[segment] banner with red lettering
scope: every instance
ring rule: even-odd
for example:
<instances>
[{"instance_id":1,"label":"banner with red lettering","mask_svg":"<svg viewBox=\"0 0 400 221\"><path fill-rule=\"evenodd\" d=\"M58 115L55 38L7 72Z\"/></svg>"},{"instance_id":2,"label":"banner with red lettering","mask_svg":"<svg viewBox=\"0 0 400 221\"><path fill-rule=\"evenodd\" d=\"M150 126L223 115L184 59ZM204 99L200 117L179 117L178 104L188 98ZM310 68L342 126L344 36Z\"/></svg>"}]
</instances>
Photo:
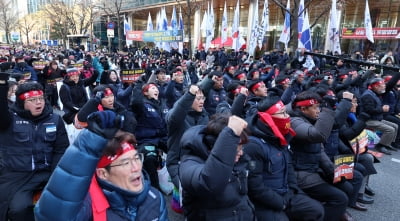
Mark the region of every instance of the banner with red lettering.
<instances>
[{"instance_id":1,"label":"banner with red lettering","mask_svg":"<svg viewBox=\"0 0 400 221\"><path fill-rule=\"evenodd\" d=\"M373 28L373 35L374 39L391 39L391 38L395 39L398 34L400 34L400 27L397 27L393 28ZM342 39L366 39L366 30L363 26L358 28L343 28L342 31Z\"/></svg>"},{"instance_id":2,"label":"banner with red lettering","mask_svg":"<svg viewBox=\"0 0 400 221\"><path fill-rule=\"evenodd\" d=\"M335 183L340 182L342 177L343 177L347 180L351 180L353 178L354 164L354 155L348 154L346 155L338 155L334 157L334 167L335 165L334 174L334 178L333 183Z\"/></svg>"}]
</instances>

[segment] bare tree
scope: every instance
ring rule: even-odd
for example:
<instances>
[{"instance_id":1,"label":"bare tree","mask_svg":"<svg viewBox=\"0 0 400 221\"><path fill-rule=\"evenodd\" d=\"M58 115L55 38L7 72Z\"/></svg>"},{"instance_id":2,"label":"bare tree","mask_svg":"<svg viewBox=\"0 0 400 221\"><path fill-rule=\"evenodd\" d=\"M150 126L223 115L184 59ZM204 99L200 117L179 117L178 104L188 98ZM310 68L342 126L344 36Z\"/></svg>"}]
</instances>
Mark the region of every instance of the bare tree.
<instances>
[{"instance_id":1,"label":"bare tree","mask_svg":"<svg viewBox=\"0 0 400 221\"><path fill-rule=\"evenodd\" d=\"M16 13L12 10L11 9L11 1L5 0L0 0L0 28L5 31L6 37L6 41L8 45L10 42L10 41L9 37L12 29L15 28L18 23L18 17Z\"/></svg>"},{"instance_id":2,"label":"bare tree","mask_svg":"<svg viewBox=\"0 0 400 221\"><path fill-rule=\"evenodd\" d=\"M30 44L29 37L29 33L34 29L37 24L37 22L34 15L26 15L19 21L18 26L22 34L25 35L27 43L28 46Z\"/></svg>"},{"instance_id":3,"label":"bare tree","mask_svg":"<svg viewBox=\"0 0 400 221\"><path fill-rule=\"evenodd\" d=\"M61 1L51 1L51 3L45 6L43 11L46 17L46 18L50 20L53 37L61 39L65 43L67 39L67 35L71 33L70 30L70 19L68 18L69 14L69 10L65 3Z\"/></svg>"},{"instance_id":4,"label":"bare tree","mask_svg":"<svg viewBox=\"0 0 400 221\"><path fill-rule=\"evenodd\" d=\"M201 7L202 1L200 0L186 0L186 8L181 10L183 14L186 18L187 22L187 27L189 42L189 48L188 46L189 52L189 56L191 59L192 55L192 39L191 26L192 16L193 16L195 11L199 9ZM181 6L181 5L180 1L176 0L179 6Z\"/></svg>"},{"instance_id":5,"label":"bare tree","mask_svg":"<svg viewBox=\"0 0 400 221\"><path fill-rule=\"evenodd\" d=\"M313 9L314 10L318 9L319 14L317 14L314 20L310 22L310 28L311 28L317 24L319 20L325 16L326 18L327 12L329 15L331 4L327 4L327 0L305 0L304 12L306 10L312 5ZM290 39L289 44L291 48L297 48L297 40L298 32L297 28L298 22L298 17L300 0L292 0L293 3L289 12L291 17L290 22L291 26L290 31L291 29L291 35ZM274 3L281 8L281 13L282 11L283 17L286 11L286 4L283 3L282 0L272 0L273 4ZM341 2L345 0L343 0L337 0L337 2Z\"/></svg>"},{"instance_id":6,"label":"bare tree","mask_svg":"<svg viewBox=\"0 0 400 221\"><path fill-rule=\"evenodd\" d=\"M54 38L61 38L65 43L67 39L67 35L72 34L87 34L91 29L95 15L94 8L94 1L82 0L75 0L72 4L68 5L64 1L60 0L52 0L49 4L44 7L44 12L49 20L50 20L52 33Z\"/></svg>"},{"instance_id":7,"label":"bare tree","mask_svg":"<svg viewBox=\"0 0 400 221\"><path fill-rule=\"evenodd\" d=\"M124 0L101 0L101 2L98 7L103 11L108 18L114 18L116 19L118 38L118 49L122 51L122 37L123 35L121 27L120 27L123 21L123 17L122 8L126 1ZM110 41L109 43L109 48L110 46Z\"/></svg>"}]
</instances>

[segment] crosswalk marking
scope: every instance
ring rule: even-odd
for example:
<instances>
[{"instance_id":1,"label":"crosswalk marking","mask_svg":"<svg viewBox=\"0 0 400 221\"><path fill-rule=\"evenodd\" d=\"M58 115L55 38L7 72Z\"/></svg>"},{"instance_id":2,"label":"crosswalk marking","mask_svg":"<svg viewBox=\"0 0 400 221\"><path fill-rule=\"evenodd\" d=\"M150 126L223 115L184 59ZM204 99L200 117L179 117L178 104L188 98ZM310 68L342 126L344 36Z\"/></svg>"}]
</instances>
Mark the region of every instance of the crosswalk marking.
<instances>
[{"instance_id":1,"label":"crosswalk marking","mask_svg":"<svg viewBox=\"0 0 400 221\"><path fill-rule=\"evenodd\" d=\"M400 163L400 159L393 158L390 160L398 163Z\"/></svg>"}]
</instances>

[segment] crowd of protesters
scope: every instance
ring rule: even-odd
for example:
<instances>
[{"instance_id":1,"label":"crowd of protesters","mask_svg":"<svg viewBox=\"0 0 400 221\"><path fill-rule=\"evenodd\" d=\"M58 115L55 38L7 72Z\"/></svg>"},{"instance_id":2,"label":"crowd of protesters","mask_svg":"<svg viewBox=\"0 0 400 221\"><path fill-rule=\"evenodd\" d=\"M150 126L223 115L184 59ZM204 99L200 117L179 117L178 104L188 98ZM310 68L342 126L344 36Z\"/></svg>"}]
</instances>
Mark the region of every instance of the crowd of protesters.
<instances>
[{"instance_id":1,"label":"crowd of protesters","mask_svg":"<svg viewBox=\"0 0 400 221\"><path fill-rule=\"evenodd\" d=\"M0 68L0 184L0 220L77 220L168 220L164 195L173 194L171 206L174 211L182 214L188 220L353 220L346 207L362 211L368 211L366 204L373 204L374 191L368 184L370 176L377 173L373 164L379 161L377 152L388 155L400 148L400 106L399 101L400 75L393 71L360 65L350 60L395 66L400 65L400 53L388 52L379 56L372 51L365 57L357 51L348 56L336 54L330 59L304 54L304 49L297 50L292 54L276 49L265 52L259 57L250 56L245 49L235 52L224 48L196 49L191 58L188 49L165 51L156 47L124 47L122 51L110 52L99 50L90 53L78 45L72 51L55 48L18 49L1 56ZM352 177L335 177L335 158L343 153L354 157ZM159 177L163 168L168 171L169 181ZM38 201L34 199L38 192L41 196Z\"/></svg>"}]
</instances>

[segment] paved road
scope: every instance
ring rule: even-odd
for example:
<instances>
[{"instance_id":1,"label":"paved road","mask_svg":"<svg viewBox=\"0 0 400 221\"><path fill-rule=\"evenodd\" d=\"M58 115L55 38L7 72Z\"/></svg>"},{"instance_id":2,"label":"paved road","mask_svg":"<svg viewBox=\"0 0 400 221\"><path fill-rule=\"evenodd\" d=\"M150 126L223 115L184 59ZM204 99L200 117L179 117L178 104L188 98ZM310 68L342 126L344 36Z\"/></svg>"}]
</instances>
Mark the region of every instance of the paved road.
<instances>
[{"instance_id":1,"label":"paved road","mask_svg":"<svg viewBox=\"0 0 400 221\"><path fill-rule=\"evenodd\" d=\"M376 191L376 195L373 197L375 201L373 205L367 205L369 211L362 212L349 208L348 210L352 215L355 220L360 221L400 221L400 152L393 152L393 155L386 155L378 159L382 162L375 164L379 174L370 176L369 186ZM169 204L171 198L170 196L166 198L168 204L170 221L183 221L184 219L182 215L178 214L171 210Z\"/></svg>"},{"instance_id":2,"label":"paved road","mask_svg":"<svg viewBox=\"0 0 400 221\"><path fill-rule=\"evenodd\" d=\"M375 165L379 173L370 177L370 186L375 190L376 194L373 198L374 198L374 204L367 206L369 211L363 212L352 209L349 209L349 211L357 221L396 221L400 220L400 156L400 152L392 152L392 155L386 155L380 158L381 163L376 163Z\"/></svg>"}]
</instances>

